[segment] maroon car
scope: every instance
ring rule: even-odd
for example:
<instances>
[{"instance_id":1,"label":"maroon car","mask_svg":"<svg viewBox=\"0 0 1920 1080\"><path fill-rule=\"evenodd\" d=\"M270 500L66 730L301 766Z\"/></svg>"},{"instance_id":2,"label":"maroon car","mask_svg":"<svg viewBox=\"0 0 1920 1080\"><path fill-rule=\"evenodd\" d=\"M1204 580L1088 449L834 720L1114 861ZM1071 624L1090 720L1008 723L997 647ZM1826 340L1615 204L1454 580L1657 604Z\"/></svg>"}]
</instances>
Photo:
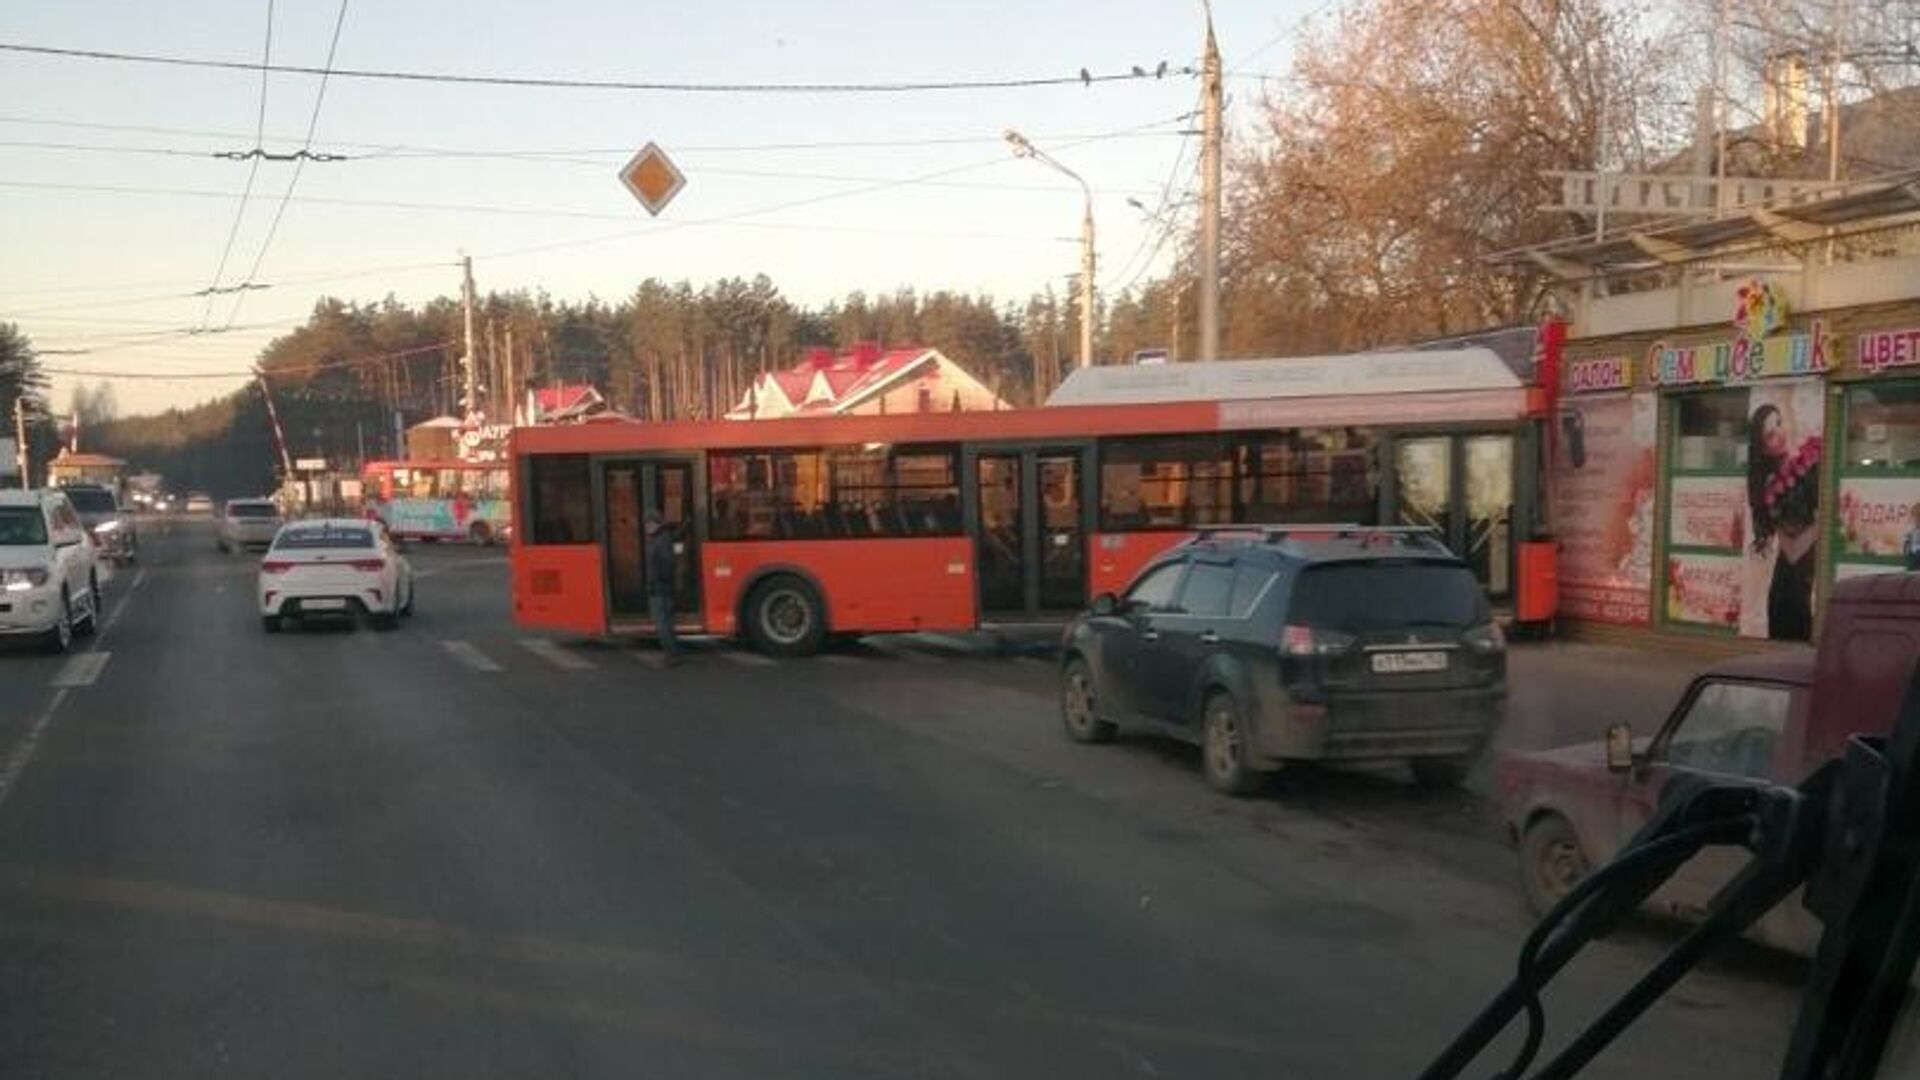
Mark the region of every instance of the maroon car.
<instances>
[{"instance_id":1,"label":"maroon car","mask_svg":"<svg viewBox=\"0 0 1920 1080\"><path fill-rule=\"evenodd\" d=\"M1792 649L1722 663L1696 678L1659 728L1638 739L1624 724L1610 728L1604 741L1507 756L1496 767L1496 795L1518 846L1523 889L1534 908L1544 912L1592 868L1610 859L1654 813L1667 782L1681 773L1765 784L1797 784L1818 764L1838 754L1853 733L1883 734L1890 730L1920 651L1920 573L1853 578L1835 586L1818 649ZM1653 908L1683 917L1699 917L1714 894L1746 861L1744 850L1710 847L1687 864L1650 900ZM1783 903L1755 924L1750 936L1793 952L1810 953L1818 937L1818 924L1798 901Z\"/></svg>"}]
</instances>

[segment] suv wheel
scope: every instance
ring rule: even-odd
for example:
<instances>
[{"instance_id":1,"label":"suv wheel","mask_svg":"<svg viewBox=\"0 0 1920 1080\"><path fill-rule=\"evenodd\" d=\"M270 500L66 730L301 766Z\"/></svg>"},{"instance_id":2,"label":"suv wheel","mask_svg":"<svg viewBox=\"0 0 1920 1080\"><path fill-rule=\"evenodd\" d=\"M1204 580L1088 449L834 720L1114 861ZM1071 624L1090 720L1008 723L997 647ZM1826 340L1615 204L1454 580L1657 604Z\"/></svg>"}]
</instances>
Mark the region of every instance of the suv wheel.
<instances>
[{"instance_id":1,"label":"suv wheel","mask_svg":"<svg viewBox=\"0 0 1920 1080\"><path fill-rule=\"evenodd\" d=\"M1544 915L1590 873L1589 861L1569 820L1554 812L1541 816L1526 827L1519 846L1520 862L1523 889L1530 905L1537 914Z\"/></svg>"},{"instance_id":2,"label":"suv wheel","mask_svg":"<svg viewBox=\"0 0 1920 1080\"><path fill-rule=\"evenodd\" d=\"M67 652L71 648L73 637L73 624L71 600L67 592L63 587L60 599L60 606L55 625L47 631L43 640L43 645L48 652L58 654Z\"/></svg>"},{"instance_id":3,"label":"suv wheel","mask_svg":"<svg viewBox=\"0 0 1920 1080\"><path fill-rule=\"evenodd\" d=\"M79 636L92 636L98 632L100 625L101 594L97 574L90 571L89 578L89 597L84 617L74 622L74 633Z\"/></svg>"},{"instance_id":4,"label":"suv wheel","mask_svg":"<svg viewBox=\"0 0 1920 1080\"><path fill-rule=\"evenodd\" d=\"M1241 711L1231 694L1217 691L1207 697L1202 713L1203 723L1202 758L1207 780L1214 788L1229 795L1244 796L1257 791L1263 776L1248 763L1246 732Z\"/></svg>"},{"instance_id":5,"label":"suv wheel","mask_svg":"<svg viewBox=\"0 0 1920 1080\"><path fill-rule=\"evenodd\" d=\"M1116 730L1116 725L1099 717L1097 707L1097 696L1090 668L1082 658L1074 657L1067 662L1063 670L1060 705L1063 725L1069 737L1075 741L1085 743L1102 743L1112 740Z\"/></svg>"}]
</instances>

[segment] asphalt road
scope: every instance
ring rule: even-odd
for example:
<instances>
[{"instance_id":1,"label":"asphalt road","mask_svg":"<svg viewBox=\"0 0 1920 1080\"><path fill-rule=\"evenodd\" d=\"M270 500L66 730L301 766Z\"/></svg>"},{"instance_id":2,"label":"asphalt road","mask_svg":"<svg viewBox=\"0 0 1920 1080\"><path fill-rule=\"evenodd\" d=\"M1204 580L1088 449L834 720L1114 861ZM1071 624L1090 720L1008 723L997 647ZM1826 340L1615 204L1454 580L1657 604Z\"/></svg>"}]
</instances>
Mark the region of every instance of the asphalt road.
<instances>
[{"instance_id":1,"label":"asphalt road","mask_svg":"<svg viewBox=\"0 0 1920 1080\"><path fill-rule=\"evenodd\" d=\"M1147 738L1087 749L1058 735L1048 664L874 646L792 663L712 647L681 668L659 669L649 649L525 636L508 622L502 553L416 546L420 614L397 631L261 633L252 605L254 560L217 555L204 521L148 526L143 564L111 581L108 629L75 658L0 654L0 1068L8 1076L1289 1077L1410 1076L1506 977L1528 922L1511 881L1511 857L1472 796L1424 797L1390 776L1304 771L1254 801L1228 801L1205 790L1191 751ZM1687 980L1592 1076L1748 1077L1773 1074L1795 1001L1796 965L1748 950ZM1672 937L1647 928L1600 947L1549 1000L1551 1044L1589 1017Z\"/></svg>"}]
</instances>

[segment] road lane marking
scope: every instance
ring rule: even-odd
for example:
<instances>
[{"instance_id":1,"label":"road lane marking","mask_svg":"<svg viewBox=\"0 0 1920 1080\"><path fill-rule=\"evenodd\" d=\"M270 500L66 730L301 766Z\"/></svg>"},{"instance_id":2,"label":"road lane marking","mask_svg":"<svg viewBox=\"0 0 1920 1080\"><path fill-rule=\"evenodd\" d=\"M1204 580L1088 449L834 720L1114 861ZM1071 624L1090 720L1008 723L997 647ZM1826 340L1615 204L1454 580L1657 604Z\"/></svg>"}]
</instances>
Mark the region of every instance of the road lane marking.
<instances>
[{"instance_id":1,"label":"road lane marking","mask_svg":"<svg viewBox=\"0 0 1920 1080\"><path fill-rule=\"evenodd\" d=\"M100 629L102 638L115 626L131 603L135 594L144 582L147 575L147 567L141 566L130 584L124 597L113 609Z\"/></svg>"},{"instance_id":2,"label":"road lane marking","mask_svg":"<svg viewBox=\"0 0 1920 1080\"><path fill-rule=\"evenodd\" d=\"M485 672L497 672L503 670L501 666L489 658L470 643L459 640L443 640L439 643L454 659L474 670Z\"/></svg>"},{"instance_id":3,"label":"road lane marking","mask_svg":"<svg viewBox=\"0 0 1920 1080\"><path fill-rule=\"evenodd\" d=\"M24 737L13 749L0 770L0 805L4 803L18 779L35 755L40 739L70 692L63 688L55 691L47 707L35 718Z\"/></svg>"},{"instance_id":4,"label":"road lane marking","mask_svg":"<svg viewBox=\"0 0 1920 1080\"><path fill-rule=\"evenodd\" d=\"M92 685L99 677L112 654L107 651L88 651L71 656L55 676L51 685L57 688L74 688Z\"/></svg>"},{"instance_id":5,"label":"road lane marking","mask_svg":"<svg viewBox=\"0 0 1920 1080\"><path fill-rule=\"evenodd\" d=\"M568 671L592 670L596 665L582 657L571 652L556 642L546 639L521 639L519 643L524 648L559 668Z\"/></svg>"},{"instance_id":6,"label":"road lane marking","mask_svg":"<svg viewBox=\"0 0 1920 1080\"><path fill-rule=\"evenodd\" d=\"M743 666L778 666L778 661L772 658L756 652L734 649L726 649L719 652L721 656L732 663Z\"/></svg>"}]
</instances>

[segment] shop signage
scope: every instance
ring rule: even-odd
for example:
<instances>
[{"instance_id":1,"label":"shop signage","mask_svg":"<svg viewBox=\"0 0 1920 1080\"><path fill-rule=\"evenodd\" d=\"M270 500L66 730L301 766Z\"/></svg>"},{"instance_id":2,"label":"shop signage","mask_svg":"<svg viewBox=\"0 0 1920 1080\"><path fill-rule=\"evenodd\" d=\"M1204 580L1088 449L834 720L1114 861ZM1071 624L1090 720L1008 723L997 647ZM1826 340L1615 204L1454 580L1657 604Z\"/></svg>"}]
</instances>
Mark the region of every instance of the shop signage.
<instances>
[{"instance_id":1,"label":"shop signage","mask_svg":"<svg viewBox=\"0 0 1920 1080\"><path fill-rule=\"evenodd\" d=\"M1673 386L1720 382L1737 383L1770 378L1825 374L1830 368L1830 339L1824 320L1815 319L1806 333L1759 339L1742 336L1729 341L1697 346L1674 346L1659 340L1650 347L1647 360L1650 379L1655 386Z\"/></svg>"},{"instance_id":2,"label":"shop signage","mask_svg":"<svg viewBox=\"0 0 1920 1080\"><path fill-rule=\"evenodd\" d=\"M1623 355L1573 360L1566 362L1566 388L1568 393L1578 393L1630 389L1633 381L1631 356Z\"/></svg>"},{"instance_id":3,"label":"shop signage","mask_svg":"<svg viewBox=\"0 0 1920 1080\"><path fill-rule=\"evenodd\" d=\"M1877 373L1890 368L1920 366L1920 325L1898 329L1860 332L1857 341L1857 359L1861 368L1868 373Z\"/></svg>"}]
</instances>

